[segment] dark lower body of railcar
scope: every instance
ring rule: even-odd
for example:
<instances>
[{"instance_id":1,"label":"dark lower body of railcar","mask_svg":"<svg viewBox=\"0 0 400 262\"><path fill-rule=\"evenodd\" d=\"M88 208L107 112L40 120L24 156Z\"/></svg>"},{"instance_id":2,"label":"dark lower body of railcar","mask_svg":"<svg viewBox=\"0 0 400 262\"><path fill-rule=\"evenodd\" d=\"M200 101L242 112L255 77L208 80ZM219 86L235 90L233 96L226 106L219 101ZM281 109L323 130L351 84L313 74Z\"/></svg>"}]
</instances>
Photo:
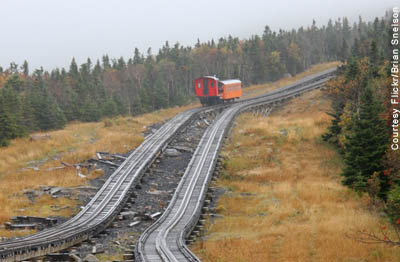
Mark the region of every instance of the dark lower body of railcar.
<instances>
[{"instance_id":1,"label":"dark lower body of railcar","mask_svg":"<svg viewBox=\"0 0 400 262\"><path fill-rule=\"evenodd\" d=\"M223 100L223 99L217 96L210 96L208 97L199 97L200 103L204 106L208 106L220 104L232 102L236 101L235 100L235 98Z\"/></svg>"}]
</instances>

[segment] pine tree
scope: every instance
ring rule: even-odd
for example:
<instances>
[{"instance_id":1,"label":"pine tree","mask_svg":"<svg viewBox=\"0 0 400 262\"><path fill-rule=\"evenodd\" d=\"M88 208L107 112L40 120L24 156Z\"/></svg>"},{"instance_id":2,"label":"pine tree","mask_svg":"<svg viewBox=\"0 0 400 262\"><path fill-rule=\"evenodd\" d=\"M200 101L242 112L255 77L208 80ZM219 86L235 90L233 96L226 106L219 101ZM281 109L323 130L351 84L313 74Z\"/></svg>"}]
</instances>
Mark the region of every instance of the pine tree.
<instances>
[{"instance_id":1,"label":"pine tree","mask_svg":"<svg viewBox=\"0 0 400 262\"><path fill-rule=\"evenodd\" d=\"M123 100L121 95L119 94L114 94L113 99L114 104L115 102L116 108L116 115L126 115L128 112L128 108L126 104Z\"/></svg>"},{"instance_id":2,"label":"pine tree","mask_svg":"<svg viewBox=\"0 0 400 262\"><path fill-rule=\"evenodd\" d=\"M22 68L24 76L28 76L29 74L29 66L27 61L25 60L23 64L21 70Z\"/></svg>"},{"instance_id":3,"label":"pine tree","mask_svg":"<svg viewBox=\"0 0 400 262\"><path fill-rule=\"evenodd\" d=\"M378 116L382 111L381 107L374 96L371 88L367 87L362 95L359 116L360 117L355 119L353 134L348 139L345 145L345 154L344 158L346 166L342 174L344 177L343 183L352 187L360 191L364 191L367 184L367 180L371 177L374 172L381 172L383 168L382 160L386 150L388 141L388 136L385 127L385 121Z\"/></svg>"},{"instance_id":4,"label":"pine tree","mask_svg":"<svg viewBox=\"0 0 400 262\"><path fill-rule=\"evenodd\" d=\"M23 124L23 110L21 101L21 97L18 93L14 91L13 87L8 85L4 88L0 90L0 97L2 106L4 111L8 118L11 123L12 129L12 135L8 138L13 138L20 137L24 135L26 130Z\"/></svg>"},{"instance_id":5,"label":"pine tree","mask_svg":"<svg viewBox=\"0 0 400 262\"><path fill-rule=\"evenodd\" d=\"M16 92L20 92L23 90L24 82L18 75L19 74L14 74L10 76L9 76L6 81L4 85L5 88L7 88L11 89Z\"/></svg>"},{"instance_id":6,"label":"pine tree","mask_svg":"<svg viewBox=\"0 0 400 262\"><path fill-rule=\"evenodd\" d=\"M135 65L144 63L143 62L143 58L141 54L140 53L138 48L135 48L134 53L133 64Z\"/></svg>"},{"instance_id":7,"label":"pine tree","mask_svg":"<svg viewBox=\"0 0 400 262\"><path fill-rule=\"evenodd\" d=\"M72 78L76 78L78 75L78 68L77 64L75 60L75 58L73 58L70 65L69 72L69 73Z\"/></svg>"},{"instance_id":8,"label":"pine tree","mask_svg":"<svg viewBox=\"0 0 400 262\"><path fill-rule=\"evenodd\" d=\"M36 123L37 127L41 130L48 130L59 129L64 127L66 123L66 119L63 113L56 102L53 96L47 91L42 91L39 95L35 96L33 104L34 111Z\"/></svg>"},{"instance_id":9,"label":"pine tree","mask_svg":"<svg viewBox=\"0 0 400 262\"><path fill-rule=\"evenodd\" d=\"M105 104L104 106L103 113L104 116L111 117L116 116L118 114L118 110L117 105L113 100L114 99L108 99Z\"/></svg>"},{"instance_id":10,"label":"pine tree","mask_svg":"<svg viewBox=\"0 0 400 262\"><path fill-rule=\"evenodd\" d=\"M83 106L80 120L88 122L95 122L100 120L102 115L102 113L99 107L94 101L89 98L87 98Z\"/></svg>"},{"instance_id":11,"label":"pine tree","mask_svg":"<svg viewBox=\"0 0 400 262\"><path fill-rule=\"evenodd\" d=\"M349 50L348 50L349 48L347 44L347 42L344 38L342 44L340 51L340 60L343 62L347 59Z\"/></svg>"},{"instance_id":12,"label":"pine tree","mask_svg":"<svg viewBox=\"0 0 400 262\"><path fill-rule=\"evenodd\" d=\"M42 130L46 130L59 129L64 127L66 123L66 119L64 114L58 105L56 100L45 85L44 81L40 74L36 73L36 78L34 84L31 89L26 98L32 109L35 121L35 125L37 129Z\"/></svg>"},{"instance_id":13,"label":"pine tree","mask_svg":"<svg viewBox=\"0 0 400 262\"><path fill-rule=\"evenodd\" d=\"M4 110L4 108L0 101L0 147L6 146L9 144L9 140L13 137L15 126L14 128L13 123L7 111Z\"/></svg>"},{"instance_id":14,"label":"pine tree","mask_svg":"<svg viewBox=\"0 0 400 262\"><path fill-rule=\"evenodd\" d=\"M342 114L343 114L343 110L344 106L342 102L338 102L333 105L334 112L333 112L326 113L334 118L331 120L331 124L328 128L328 132L322 135L323 140L335 145L339 147L339 136L341 132L342 127L341 129L340 123Z\"/></svg>"},{"instance_id":15,"label":"pine tree","mask_svg":"<svg viewBox=\"0 0 400 262\"><path fill-rule=\"evenodd\" d=\"M0 147L9 145L9 140L14 138L17 137L17 133L18 133L16 124L15 120L11 115L7 108L4 97L0 95Z\"/></svg>"}]
</instances>

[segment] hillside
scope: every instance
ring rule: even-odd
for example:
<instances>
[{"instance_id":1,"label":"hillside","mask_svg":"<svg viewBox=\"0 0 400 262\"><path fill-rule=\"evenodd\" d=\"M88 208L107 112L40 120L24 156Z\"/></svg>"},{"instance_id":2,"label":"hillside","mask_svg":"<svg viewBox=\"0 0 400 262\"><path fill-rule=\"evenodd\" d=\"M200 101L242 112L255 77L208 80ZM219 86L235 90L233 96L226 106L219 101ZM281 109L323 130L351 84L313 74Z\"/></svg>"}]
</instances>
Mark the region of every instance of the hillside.
<instances>
[{"instance_id":1,"label":"hillside","mask_svg":"<svg viewBox=\"0 0 400 262\"><path fill-rule=\"evenodd\" d=\"M400 261L400 250L379 244L365 244L355 241L353 237L356 231L382 233L388 225L378 213L371 211L368 199L360 196L341 184L340 172L343 166L342 159L335 150L321 139L321 135L326 131L331 119L325 112L329 111L331 102L321 91L317 90L290 101L279 107L268 117L245 114L239 117L233 131L231 140L221 153L225 158L224 169L216 185L226 190L218 201L216 212L223 217L209 220L202 240L197 241L192 250L204 261L325 261Z\"/></svg>"},{"instance_id":2,"label":"hillside","mask_svg":"<svg viewBox=\"0 0 400 262\"><path fill-rule=\"evenodd\" d=\"M87 177L83 178L78 176L78 172L75 167L68 167L57 169L57 167L63 167L62 162L72 164L79 164L91 158L97 158L95 153L99 151L122 154L132 150L143 141L143 134L147 127L165 120L184 110L194 107L199 106L199 103L194 103L187 106L162 110L135 117L118 117L91 123L75 123L69 124L62 130L34 134L48 134L51 138L47 140L30 141L29 137L13 139L8 147L0 149L0 223L2 224L7 221L13 216L20 215L43 216L56 216L69 217L78 212L77 207L82 204L76 197L68 198L53 198L46 194L39 196L32 202L24 192L35 190L44 185L55 187L65 187L70 188L88 184L88 180L103 176L102 170L94 170L89 173L86 169L81 170ZM309 70L298 75L268 84L253 86L245 89L245 94L250 97L294 82L301 78L334 66L339 63L333 62L314 66ZM0 237L8 237L25 235L32 231L10 231L0 228Z\"/></svg>"}]
</instances>

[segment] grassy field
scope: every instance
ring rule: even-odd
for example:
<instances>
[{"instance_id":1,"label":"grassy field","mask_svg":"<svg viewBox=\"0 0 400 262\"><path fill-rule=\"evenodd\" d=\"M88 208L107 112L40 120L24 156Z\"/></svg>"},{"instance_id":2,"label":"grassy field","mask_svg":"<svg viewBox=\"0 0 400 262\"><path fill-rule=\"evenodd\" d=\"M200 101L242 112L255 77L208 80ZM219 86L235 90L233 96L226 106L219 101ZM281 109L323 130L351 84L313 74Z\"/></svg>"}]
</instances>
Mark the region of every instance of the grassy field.
<instances>
[{"instance_id":1,"label":"grassy field","mask_svg":"<svg viewBox=\"0 0 400 262\"><path fill-rule=\"evenodd\" d=\"M219 200L216 210L224 218L218 218L212 223L208 222L204 241L199 240L190 248L205 261L220 262L311 261L400 261L400 249L379 245L369 245L358 242L348 236L359 230L369 232L379 231L387 226L379 215L368 210L368 199L361 197L341 185L339 175L343 162L336 152L320 139L330 122L330 117L324 113L330 109L330 101L318 90L289 101L267 117L255 116L251 114L245 114L239 117L230 142L224 149L222 153L226 158L222 175L217 184L227 190Z\"/></svg>"},{"instance_id":2,"label":"grassy field","mask_svg":"<svg viewBox=\"0 0 400 262\"><path fill-rule=\"evenodd\" d=\"M51 168L62 166L61 162L72 164L80 163L95 156L96 151L103 151L113 153L124 153L138 146L144 139L141 133L151 124L165 120L184 110L197 106L197 103L184 107L178 107L159 111L135 117L122 117L110 119L95 123L76 123L70 124L63 130L48 132L52 139L46 140L30 141L29 137L13 140L10 146L0 149L0 223L7 221L12 216L18 215L47 216L63 216L68 217L79 211L75 208L79 204L76 200L65 198L54 199L48 195L44 195L32 203L23 193L24 190L37 188L41 185L68 187L86 185L89 179L104 175L101 171L95 170L88 175L87 170L81 170L88 176L84 178L78 177L76 167L71 167L55 170ZM18 236L28 234L32 231L7 231L0 227L0 237ZM39 169L34 171L33 167Z\"/></svg>"},{"instance_id":3,"label":"grassy field","mask_svg":"<svg viewBox=\"0 0 400 262\"><path fill-rule=\"evenodd\" d=\"M65 129L45 133L52 137L48 140L30 141L29 137L13 140L10 146L0 149L0 225L6 221L12 216L18 215L47 216L61 216L68 217L78 212L76 208L79 204L76 200L65 198L53 199L46 194L32 202L23 194L24 190L36 189L41 185L68 187L86 185L88 180L102 175L102 171L94 171L88 174L86 169L82 171L88 176L84 178L77 176L77 171L74 167L52 170L52 168L62 166L61 162L73 164L80 163L95 156L96 151L104 151L112 153L124 153L138 146L144 139L141 134L149 125L169 118L186 109L200 106L198 102L184 107L163 110L135 117L122 117L110 119L95 123L70 123ZM334 66L339 63L333 63L316 65L309 70L293 77L283 79L273 83L249 87L244 90L244 97L254 96L294 82L303 77ZM0 226L0 237L7 237L25 235L32 231L8 231Z\"/></svg>"}]
</instances>

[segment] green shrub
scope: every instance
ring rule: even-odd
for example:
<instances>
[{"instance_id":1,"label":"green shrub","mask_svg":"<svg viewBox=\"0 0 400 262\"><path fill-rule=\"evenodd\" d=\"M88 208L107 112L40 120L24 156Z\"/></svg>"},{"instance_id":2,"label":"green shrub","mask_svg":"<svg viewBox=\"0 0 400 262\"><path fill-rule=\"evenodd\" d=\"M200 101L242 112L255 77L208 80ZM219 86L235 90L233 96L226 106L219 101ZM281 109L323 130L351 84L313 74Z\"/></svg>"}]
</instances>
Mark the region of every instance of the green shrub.
<instances>
[{"instance_id":1,"label":"green shrub","mask_svg":"<svg viewBox=\"0 0 400 262\"><path fill-rule=\"evenodd\" d=\"M397 185L392 189L389 191L386 206L386 211L388 215L392 222L397 222L400 218L400 186Z\"/></svg>"}]
</instances>

